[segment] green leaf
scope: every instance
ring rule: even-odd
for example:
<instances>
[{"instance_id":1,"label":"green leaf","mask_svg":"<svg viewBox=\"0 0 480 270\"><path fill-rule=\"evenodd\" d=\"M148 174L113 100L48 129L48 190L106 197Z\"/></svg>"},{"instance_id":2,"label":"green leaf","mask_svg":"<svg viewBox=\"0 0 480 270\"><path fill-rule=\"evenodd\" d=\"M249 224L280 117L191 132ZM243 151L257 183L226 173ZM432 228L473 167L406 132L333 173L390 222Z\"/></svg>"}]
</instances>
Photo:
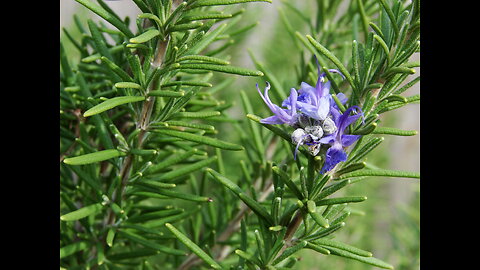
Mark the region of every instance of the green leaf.
<instances>
[{"instance_id":1,"label":"green leaf","mask_svg":"<svg viewBox=\"0 0 480 270\"><path fill-rule=\"evenodd\" d=\"M211 202L212 200L211 198L197 195L180 192L175 191L166 189L158 188L154 188L156 189L152 189L152 192L168 197L181 199L190 201L199 202ZM145 193L141 193L139 194L143 194Z\"/></svg>"},{"instance_id":2,"label":"green leaf","mask_svg":"<svg viewBox=\"0 0 480 270\"><path fill-rule=\"evenodd\" d=\"M199 129L212 131L215 130L215 127L211 125L196 123L190 122L176 121L170 120L163 123L167 124L169 126L174 126L187 127Z\"/></svg>"},{"instance_id":3,"label":"green leaf","mask_svg":"<svg viewBox=\"0 0 480 270\"><path fill-rule=\"evenodd\" d=\"M197 86L208 87L212 87L212 84L210 83L204 82L186 81L170 81L172 82L168 82L162 85L161 84L161 88L165 88L167 87L180 85L187 86Z\"/></svg>"},{"instance_id":4,"label":"green leaf","mask_svg":"<svg viewBox=\"0 0 480 270\"><path fill-rule=\"evenodd\" d=\"M198 54L203 50L211 43L221 34L222 34L225 29L227 25L228 24L222 24L217 27L217 28L210 32L206 34L196 43L190 47L186 53L188 55L193 55Z\"/></svg>"},{"instance_id":5,"label":"green leaf","mask_svg":"<svg viewBox=\"0 0 480 270\"><path fill-rule=\"evenodd\" d=\"M102 265L103 264L105 259L105 255L104 251L103 244L99 242L96 242L96 249L97 263L98 265Z\"/></svg>"},{"instance_id":6,"label":"green leaf","mask_svg":"<svg viewBox=\"0 0 480 270\"><path fill-rule=\"evenodd\" d=\"M156 23L158 28L161 28L162 26L163 25L161 20L155 15L144 11L144 13L138 15L138 18L144 18L149 19L155 22ZM143 1L141 0L137 1L135 2L138 2ZM148 11L148 8L147 9Z\"/></svg>"},{"instance_id":7,"label":"green leaf","mask_svg":"<svg viewBox=\"0 0 480 270\"><path fill-rule=\"evenodd\" d=\"M175 164L180 162L185 159L190 157L195 154L198 150L194 148L194 149L187 151L183 153L179 153L168 158L158 163L153 165L148 168L146 173L144 174L150 174L158 172Z\"/></svg>"},{"instance_id":8,"label":"green leaf","mask_svg":"<svg viewBox=\"0 0 480 270\"><path fill-rule=\"evenodd\" d=\"M180 21L182 22L199 20L214 19L223 19L232 18L233 16L232 14L214 13L206 13L206 11L202 11L197 13L189 12L188 15L183 16Z\"/></svg>"},{"instance_id":9,"label":"green leaf","mask_svg":"<svg viewBox=\"0 0 480 270\"><path fill-rule=\"evenodd\" d=\"M169 181L179 177L189 174L193 172L201 169L205 167L218 159L217 156L214 156L209 158L189 165L183 166L181 167L166 173L163 174L156 180Z\"/></svg>"},{"instance_id":10,"label":"green leaf","mask_svg":"<svg viewBox=\"0 0 480 270\"><path fill-rule=\"evenodd\" d=\"M226 5L238 4L242 3L253 2L265 2L272 3L272 0L198 0L188 7L190 9L206 6Z\"/></svg>"},{"instance_id":11,"label":"green leaf","mask_svg":"<svg viewBox=\"0 0 480 270\"><path fill-rule=\"evenodd\" d=\"M396 67L390 68L385 72L384 76L387 77L398 73L409 74L409 75L417 73L416 72L416 70L410 67L402 66L398 66Z\"/></svg>"},{"instance_id":12,"label":"green leaf","mask_svg":"<svg viewBox=\"0 0 480 270\"><path fill-rule=\"evenodd\" d=\"M211 174L214 178L215 179L223 185L232 191L238 196L239 194L244 192L239 186L232 181L226 177L222 175L214 170L209 168L207 168L206 171Z\"/></svg>"},{"instance_id":13,"label":"green leaf","mask_svg":"<svg viewBox=\"0 0 480 270\"><path fill-rule=\"evenodd\" d=\"M193 22L181 24L177 24L172 27L171 27L166 30L168 33L175 32L182 32L187 30L194 29L198 28L204 25L202 22L200 22L196 21L198 22Z\"/></svg>"},{"instance_id":14,"label":"green leaf","mask_svg":"<svg viewBox=\"0 0 480 270\"><path fill-rule=\"evenodd\" d=\"M289 257L295 253L299 251L306 246L308 242L306 241L302 241L297 244L293 246L286 249L285 250L282 254L273 261L272 264L275 265L279 263Z\"/></svg>"},{"instance_id":15,"label":"green leaf","mask_svg":"<svg viewBox=\"0 0 480 270\"><path fill-rule=\"evenodd\" d=\"M229 179L214 170L210 168L207 168L206 171L211 174L214 178L216 180L229 189L235 193L246 205L260 217L264 219L269 225L275 225L271 216L265 208L259 203L255 200L245 194L241 188Z\"/></svg>"},{"instance_id":16,"label":"green leaf","mask_svg":"<svg viewBox=\"0 0 480 270\"><path fill-rule=\"evenodd\" d=\"M418 82L420 81L420 76L417 77L406 84L400 88L394 91L394 94L401 94L407 90Z\"/></svg>"},{"instance_id":17,"label":"green leaf","mask_svg":"<svg viewBox=\"0 0 480 270\"><path fill-rule=\"evenodd\" d=\"M356 1L356 2L358 6L358 10L362 21L362 27L364 32L365 38L365 39L367 38L369 29L368 28L368 23L370 19L368 17L365 12L364 6L362 0L361 0Z\"/></svg>"},{"instance_id":18,"label":"green leaf","mask_svg":"<svg viewBox=\"0 0 480 270\"><path fill-rule=\"evenodd\" d=\"M133 82L118 82L117 84L116 82L114 86L117 88L129 88L140 89L142 88L141 85L138 84Z\"/></svg>"},{"instance_id":19,"label":"green leaf","mask_svg":"<svg viewBox=\"0 0 480 270\"><path fill-rule=\"evenodd\" d=\"M143 179L140 181L135 183L135 184L140 185L142 185L155 188L172 188L176 187L176 184L172 183L165 183L157 181Z\"/></svg>"},{"instance_id":20,"label":"green leaf","mask_svg":"<svg viewBox=\"0 0 480 270\"><path fill-rule=\"evenodd\" d=\"M384 137L377 138L379 137L375 137L363 145L362 148L357 151L355 155L350 156L346 163L347 164L353 163L357 162L370 152L372 151L384 141Z\"/></svg>"},{"instance_id":21,"label":"green leaf","mask_svg":"<svg viewBox=\"0 0 480 270\"><path fill-rule=\"evenodd\" d=\"M325 228L328 228L329 226L328 220L321 215L316 212L316 206L314 201L310 200L308 200L307 203L307 207L308 213L317 224Z\"/></svg>"},{"instance_id":22,"label":"green leaf","mask_svg":"<svg viewBox=\"0 0 480 270\"><path fill-rule=\"evenodd\" d=\"M160 35L160 32L156 29L151 29L137 36L130 39L129 42L138 44L140 43L144 43Z\"/></svg>"},{"instance_id":23,"label":"green leaf","mask_svg":"<svg viewBox=\"0 0 480 270\"><path fill-rule=\"evenodd\" d=\"M396 101L405 103L408 102L407 98L404 97L400 95L398 95L392 94L394 95L390 95L384 99L389 102Z\"/></svg>"},{"instance_id":24,"label":"green leaf","mask_svg":"<svg viewBox=\"0 0 480 270\"><path fill-rule=\"evenodd\" d=\"M289 188L292 193L300 200L302 200L304 197L300 190L296 185L290 178L287 174L287 173L283 171L283 170L276 166L273 166L272 169L273 172L279 176L282 180Z\"/></svg>"},{"instance_id":25,"label":"green leaf","mask_svg":"<svg viewBox=\"0 0 480 270\"><path fill-rule=\"evenodd\" d=\"M319 52L326 57L336 65L339 70L345 77L353 89L356 89L356 86L349 72L348 71L338 58L317 41L311 36L309 35L305 35L308 40L318 51Z\"/></svg>"},{"instance_id":26,"label":"green leaf","mask_svg":"<svg viewBox=\"0 0 480 270\"><path fill-rule=\"evenodd\" d=\"M332 93L331 96L334 100L337 106L343 114L346 110L346 108L344 106L335 94Z\"/></svg>"},{"instance_id":27,"label":"green leaf","mask_svg":"<svg viewBox=\"0 0 480 270\"><path fill-rule=\"evenodd\" d=\"M365 257L371 257L372 253L355 247L341 242L329 239L323 238L314 241L314 243L323 246L327 246L341 249L354 254Z\"/></svg>"},{"instance_id":28,"label":"green leaf","mask_svg":"<svg viewBox=\"0 0 480 270\"><path fill-rule=\"evenodd\" d=\"M351 196L349 197L340 197L336 198L324 199L316 201L316 205L318 206L327 205L339 204L348 203L354 203L361 202L367 199L367 197L365 196Z\"/></svg>"},{"instance_id":29,"label":"green leaf","mask_svg":"<svg viewBox=\"0 0 480 270\"><path fill-rule=\"evenodd\" d=\"M171 248L166 246L155 243L144 238L137 234L123 230L119 230L118 232L121 236L146 247L154 249L167 254L179 256L183 256L188 255L183 252L183 251L176 249Z\"/></svg>"},{"instance_id":30,"label":"green leaf","mask_svg":"<svg viewBox=\"0 0 480 270\"><path fill-rule=\"evenodd\" d=\"M384 52L387 63L387 65L385 66L389 67L390 65L390 51L387 44L385 42L379 35L375 35L374 33L373 37L380 45Z\"/></svg>"},{"instance_id":31,"label":"green leaf","mask_svg":"<svg viewBox=\"0 0 480 270\"><path fill-rule=\"evenodd\" d=\"M180 138L189 141L198 142L196 143L204 144L223 149L228 150L232 150L236 151L243 150L243 146L238 145L212 138L208 137L201 136L189 133L179 131L169 130L152 130L152 132L163 134L169 136Z\"/></svg>"},{"instance_id":32,"label":"green leaf","mask_svg":"<svg viewBox=\"0 0 480 270\"><path fill-rule=\"evenodd\" d=\"M178 112L172 115L172 118L206 118L210 117L219 116L221 115L221 113L217 111L202 111L198 112Z\"/></svg>"},{"instance_id":33,"label":"green leaf","mask_svg":"<svg viewBox=\"0 0 480 270\"><path fill-rule=\"evenodd\" d=\"M151 249L152 248L137 248L134 250L130 250L126 252L121 252L110 254L108 256L109 261L116 261L114 262L129 260L144 257L148 257L153 256L159 254L159 251Z\"/></svg>"},{"instance_id":34,"label":"green leaf","mask_svg":"<svg viewBox=\"0 0 480 270\"><path fill-rule=\"evenodd\" d=\"M416 172L399 171L395 170L375 169L377 170L366 169L365 170L361 170L345 174L339 177L338 179L344 179L353 177L368 176L376 176L389 177L410 178L420 178L420 174Z\"/></svg>"},{"instance_id":35,"label":"green leaf","mask_svg":"<svg viewBox=\"0 0 480 270\"><path fill-rule=\"evenodd\" d=\"M376 129L377 125L377 123L373 123L353 131L351 134L358 135L366 135L371 133Z\"/></svg>"},{"instance_id":36,"label":"green leaf","mask_svg":"<svg viewBox=\"0 0 480 270\"><path fill-rule=\"evenodd\" d=\"M395 268L391 265L385 262L373 257L366 257L357 255L344 250L333 247L327 246L324 247L329 250L332 255L340 256L343 257L359 261L367 264L386 269L393 269Z\"/></svg>"},{"instance_id":37,"label":"green leaf","mask_svg":"<svg viewBox=\"0 0 480 270\"><path fill-rule=\"evenodd\" d=\"M114 238L116 233L116 230L114 228L110 228L107 233L106 240L106 242L109 247L112 247Z\"/></svg>"},{"instance_id":38,"label":"green leaf","mask_svg":"<svg viewBox=\"0 0 480 270\"><path fill-rule=\"evenodd\" d=\"M131 32L126 24L118 19L117 17L112 14L111 14L101 7L93 3L92 1L88 0L74 0L76 1L92 11L110 23L123 33L126 36L130 38L134 36L132 32Z\"/></svg>"},{"instance_id":39,"label":"green leaf","mask_svg":"<svg viewBox=\"0 0 480 270\"><path fill-rule=\"evenodd\" d=\"M264 219L268 224L269 225L274 225L273 223L273 219L265 208L259 203L244 193L239 193L238 196L246 205L260 217Z\"/></svg>"},{"instance_id":40,"label":"green leaf","mask_svg":"<svg viewBox=\"0 0 480 270\"><path fill-rule=\"evenodd\" d=\"M144 213L146 214L137 215L131 218L129 218L128 222L131 222L132 218L135 222L148 220L153 217L170 217L176 213L184 213L183 209L171 209L171 205L167 205L169 206L163 207L160 211L160 207L153 207L149 209L147 207L146 211L153 209L158 211L150 212ZM142 233L146 233L161 236L165 234L158 230L143 226L144 225L135 224L123 223L119 226L122 228L133 229ZM147 218L144 217L147 216Z\"/></svg>"},{"instance_id":41,"label":"green leaf","mask_svg":"<svg viewBox=\"0 0 480 270\"><path fill-rule=\"evenodd\" d=\"M171 223L183 220L192 217L192 215L197 214L201 208L200 204L195 207L191 207L192 209L191 211L187 211L183 213L178 215L170 216L163 218L147 222L143 224L144 226L145 227L149 229L158 227L163 226L167 223Z\"/></svg>"},{"instance_id":42,"label":"green leaf","mask_svg":"<svg viewBox=\"0 0 480 270\"><path fill-rule=\"evenodd\" d=\"M273 201L272 199L271 214L272 215L274 222L274 224L279 224L280 218L280 211L282 203L282 198L280 197L275 197ZM279 225L280 226L270 227L269 230L277 231L283 228L283 226Z\"/></svg>"},{"instance_id":43,"label":"green leaf","mask_svg":"<svg viewBox=\"0 0 480 270\"><path fill-rule=\"evenodd\" d=\"M184 10L188 3L185 0L178 5L168 17L165 21L163 25L167 26L170 25L173 20L176 19L178 14L183 14L183 10Z\"/></svg>"},{"instance_id":44,"label":"green leaf","mask_svg":"<svg viewBox=\"0 0 480 270\"><path fill-rule=\"evenodd\" d=\"M385 106L377 107L375 110L378 114L385 113L385 112L400 108L401 107L405 106L406 104L419 102L420 100L420 95L418 94L408 97L407 98L407 102L399 102L395 101L387 103Z\"/></svg>"},{"instance_id":45,"label":"green leaf","mask_svg":"<svg viewBox=\"0 0 480 270\"><path fill-rule=\"evenodd\" d=\"M322 199L330 195L339 190L347 185L351 183L352 182L348 179L343 181L327 186L329 187L325 187L316 197L317 197L316 200Z\"/></svg>"},{"instance_id":46,"label":"green leaf","mask_svg":"<svg viewBox=\"0 0 480 270\"><path fill-rule=\"evenodd\" d=\"M197 61L208 62L216 64L225 65L229 65L230 63L230 62L225 60L214 57L207 56L201 55L189 55L181 57L176 61L179 62L192 60Z\"/></svg>"},{"instance_id":47,"label":"green leaf","mask_svg":"<svg viewBox=\"0 0 480 270\"><path fill-rule=\"evenodd\" d=\"M119 97L115 97L107 100L87 110L83 115L84 117L88 117L94 115L95 115L123 104L141 101L145 100L145 96L121 96Z\"/></svg>"},{"instance_id":48,"label":"green leaf","mask_svg":"<svg viewBox=\"0 0 480 270\"><path fill-rule=\"evenodd\" d=\"M158 154L158 151L154 149L139 149L133 148L128 151L128 152L135 155L146 156L150 155L154 155Z\"/></svg>"},{"instance_id":49,"label":"green leaf","mask_svg":"<svg viewBox=\"0 0 480 270\"><path fill-rule=\"evenodd\" d=\"M356 163L350 164L342 168L335 173L337 176L350 172L355 171L361 169L363 169L366 165L366 163L364 162L359 162L361 163Z\"/></svg>"},{"instance_id":50,"label":"green leaf","mask_svg":"<svg viewBox=\"0 0 480 270\"><path fill-rule=\"evenodd\" d=\"M399 31L398 26L396 22L395 17L391 9L388 5L385 0L378 0L385 10L390 20L391 24L393 27L395 33L395 37L398 37L399 33Z\"/></svg>"},{"instance_id":51,"label":"green leaf","mask_svg":"<svg viewBox=\"0 0 480 270\"><path fill-rule=\"evenodd\" d=\"M148 96L152 96L167 97L182 97L186 94L185 93L183 90L179 91L161 90L152 90L147 93Z\"/></svg>"},{"instance_id":52,"label":"green leaf","mask_svg":"<svg viewBox=\"0 0 480 270\"><path fill-rule=\"evenodd\" d=\"M108 68L109 68L117 75L122 79L120 80L132 82L134 81L126 72L113 62L111 60L104 56L101 56L101 61L106 64Z\"/></svg>"},{"instance_id":53,"label":"green leaf","mask_svg":"<svg viewBox=\"0 0 480 270\"><path fill-rule=\"evenodd\" d=\"M83 181L85 181L86 184L93 188L93 189L99 198L101 195L101 191L102 189L98 180L91 177L89 173L88 172L81 169L81 167L74 166L70 166L71 170Z\"/></svg>"},{"instance_id":54,"label":"green leaf","mask_svg":"<svg viewBox=\"0 0 480 270\"><path fill-rule=\"evenodd\" d=\"M65 158L63 162L70 165L81 165L93 163L102 161L110 159L115 157L124 156L127 154L125 153L115 149L107 149L109 150L104 150L75 157Z\"/></svg>"},{"instance_id":55,"label":"green leaf","mask_svg":"<svg viewBox=\"0 0 480 270\"><path fill-rule=\"evenodd\" d=\"M400 136L413 136L419 133L415 130L403 130L395 128L387 127L378 127L371 133L374 134L384 134Z\"/></svg>"},{"instance_id":56,"label":"green leaf","mask_svg":"<svg viewBox=\"0 0 480 270\"><path fill-rule=\"evenodd\" d=\"M346 225L345 224L344 222L340 222L342 223L335 224L331 226L328 228L323 229L323 228L318 232L307 236L302 239L309 241L310 241L324 237L325 237L342 228Z\"/></svg>"},{"instance_id":57,"label":"green leaf","mask_svg":"<svg viewBox=\"0 0 480 270\"><path fill-rule=\"evenodd\" d=\"M260 267L262 266L262 263L252 254L245 251L243 251L239 249L237 249L236 251L235 249L235 254L236 254L240 257Z\"/></svg>"},{"instance_id":58,"label":"green leaf","mask_svg":"<svg viewBox=\"0 0 480 270\"><path fill-rule=\"evenodd\" d=\"M207 64L200 63L196 64L182 63L175 69L190 69L207 70L220 72L245 76L261 76L265 75L262 72L254 70L238 67L221 65Z\"/></svg>"},{"instance_id":59,"label":"green leaf","mask_svg":"<svg viewBox=\"0 0 480 270\"><path fill-rule=\"evenodd\" d=\"M306 248L308 248L316 251L325 255L330 255L330 251L329 250L322 247L318 245L308 242L306 246Z\"/></svg>"},{"instance_id":60,"label":"green leaf","mask_svg":"<svg viewBox=\"0 0 480 270\"><path fill-rule=\"evenodd\" d=\"M73 221L78 220L85 217L99 213L102 210L103 206L100 202L95 204L89 205L66 214L61 216L60 219L63 221Z\"/></svg>"},{"instance_id":61,"label":"green leaf","mask_svg":"<svg viewBox=\"0 0 480 270\"><path fill-rule=\"evenodd\" d=\"M101 56L104 56L110 59L112 59L112 55L111 55L109 50L108 49L105 41L100 31L97 26L93 21L89 19L87 22L89 28L91 33L92 38L94 42L96 50L100 53Z\"/></svg>"},{"instance_id":62,"label":"green leaf","mask_svg":"<svg viewBox=\"0 0 480 270\"><path fill-rule=\"evenodd\" d=\"M78 241L80 242L75 242L73 243L60 248L60 259L61 259L68 256L73 254L79 251L84 250L90 247L89 243L85 241Z\"/></svg>"},{"instance_id":63,"label":"green leaf","mask_svg":"<svg viewBox=\"0 0 480 270\"><path fill-rule=\"evenodd\" d=\"M179 240L188 248L194 253L209 266L215 269L222 269L222 267L204 251L186 236L176 228L172 225L170 223L166 223L165 226L173 233L175 237Z\"/></svg>"}]
</instances>

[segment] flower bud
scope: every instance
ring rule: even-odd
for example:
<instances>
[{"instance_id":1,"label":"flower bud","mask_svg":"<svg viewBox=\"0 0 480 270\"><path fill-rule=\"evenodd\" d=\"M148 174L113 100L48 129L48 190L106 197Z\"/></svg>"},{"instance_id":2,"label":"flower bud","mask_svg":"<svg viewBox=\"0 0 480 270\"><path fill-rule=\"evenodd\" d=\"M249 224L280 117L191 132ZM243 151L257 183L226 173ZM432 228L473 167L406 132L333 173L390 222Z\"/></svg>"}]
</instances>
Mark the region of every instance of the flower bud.
<instances>
[{"instance_id":1,"label":"flower bud","mask_svg":"<svg viewBox=\"0 0 480 270\"><path fill-rule=\"evenodd\" d=\"M337 128L334 122L331 118L327 118L323 121L322 125L323 131L325 135L333 134L337 129Z\"/></svg>"},{"instance_id":2,"label":"flower bud","mask_svg":"<svg viewBox=\"0 0 480 270\"><path fill-rule=\"evenodd\" d=\"M321 126L309 126L305 127L305 132L311 135L312 139L315 141L319 139L323 136L324 132Z\"/></svg>"},{"instance_id":3,"label":"flower bud","mask_svg":"<svg viewBox=\"0 0 480 270\"><path fill-rule=\"evenodd\" d=\"M304 130L300 128L298 128L292 133L291 137L292 141L294 144L298 144L299 142L303 141L306 134Z\"/></svg>"}]
</instances>

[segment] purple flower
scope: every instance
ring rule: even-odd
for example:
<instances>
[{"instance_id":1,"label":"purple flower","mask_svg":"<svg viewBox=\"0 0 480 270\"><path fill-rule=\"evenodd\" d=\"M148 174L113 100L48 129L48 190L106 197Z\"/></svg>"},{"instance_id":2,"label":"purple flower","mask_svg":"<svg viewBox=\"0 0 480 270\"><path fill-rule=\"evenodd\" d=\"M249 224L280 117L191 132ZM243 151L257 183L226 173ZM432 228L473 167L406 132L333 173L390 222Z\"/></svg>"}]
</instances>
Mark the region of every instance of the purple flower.
<instances>
[{"instance_id":1,"label":"purple flower","mask_svg":"<svg viewBox=\"0 0 480 270\"><path fill-rule=\"evenodd\" d=\"M297 108L297 99L298 95L296 90L292 87L290 95L281 105L288 108L286 109L280 108L277 104L272 103L268 95L268 92L270 88L270 85L267 81L265 89L263 96L257 84L256 87L259 93L263 100L272 112L275 115L260 120L261 123L268 124L287 124L291 126L295 125L298 119ZM282 104L286 103L287 105Z\"/></svg>"},{"instance_id":2,"label":"purple flower","mask_svg":"<svg viewBox=\"0 0 480 270\"><path fill-rule=\"evenodd\" d=\"M303 81L298 91L294 88L291 89L289 97L282 102L282 108L272 103L268 95L270 85L268 82L263 95L256 84L257 90L262 98L274 115L260 120L261 123L268 124L287 124L295 128L291 136L292 142L296 145L294 153L294 160L301 145L307 145L309 153L313 156L317 156L321 148L326 149L324 164L320 172L322 174L331 170L339 163L347 160L347 154L344 149L352 144L362 136L358 135L345 134L345 129L363 115L359 106L353 106L349 108L342 114L340 109L330 93L331 81L325 82L326 73L320 73L320 67L317 60L318 76L318 80L314 87ZM337 97L341 104L345 104L348 98L342 93L338 93ZM328 72L337 73L344 77L337 69L329 69Z\"/></svg>"},{"instance_id":3,"label":"purple flower","mask_svg":"<svg viewBox=\"0 0 480 270\"><path fill-rule=\"evenodd\" d=\"M326 153L325 162L323 167L320 172L322 174L332 169L340 162L347 161L347 155L344 149L352 144L362 136L360 135L355 135L345 134L345 129L350 125L356 121L359 117L363 116L363 114L358 106L353 106L348 108L345 112L337 117L333 116L333 119L338 129L333 133L329 135L323 137L318 141L323 144L330 144L331 146ZM351 111L355 113L354 115L350 115Z\"/></svg>"},{"instance_id":4,"label":"purple flower","mask_svg":"<svg viewBox=\"0 0 480 270\"><path fill-rule=\"evenodd\" d=\"M297 104L300 111L306 115L314 119L322 121L326 119L330 112L331 107L336 105L333 99L329 93L330 92L331 82L329 81L324 84L324 78L326 75L326 73L320 73L320 67L317 60L318 77L317 82L315 87L310 86L308 83L302 82L299 91L298 90L299 95L297 100ZM329 69L328 71L333 73L337 73L344 77L342 73L335 69ZM343 94L339 94L341 100L345 102L347 100Z\"/></svg>"}]
</instances>

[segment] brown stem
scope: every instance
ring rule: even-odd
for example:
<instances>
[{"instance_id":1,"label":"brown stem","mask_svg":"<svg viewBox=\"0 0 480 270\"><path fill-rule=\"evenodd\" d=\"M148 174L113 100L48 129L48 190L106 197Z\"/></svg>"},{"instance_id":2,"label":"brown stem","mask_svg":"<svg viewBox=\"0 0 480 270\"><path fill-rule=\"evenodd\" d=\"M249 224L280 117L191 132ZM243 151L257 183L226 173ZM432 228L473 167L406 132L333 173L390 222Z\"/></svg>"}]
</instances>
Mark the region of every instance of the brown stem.
<instances>
[{"instance_id":1,"label":"brown stem","mask_svg":"<svg viewBox=\"0 0 480 270\"><path fill-rule=\"evenodd\" d=\"M292 220L289 224L284 238L285 242L285 243L282 248L277 254L275 257L275 259L279 257L285 250L286 249L292 245L292 240L294 235L298 228L301 224L304 218L305 212L301 209L299 209L296 214Z\"/></svg>"},{"instance_id":2,"label":"brown stem","mask_svg":"<svg viewBox=\"0 0 480 270\"><path fill-rule=\"evenodd\" d=\"M149 124L149 120L152 113L153 103L154 105L154 99L149 96L143 104L141 113L137 123L137 127L140 131L137 138L137 148L141 148L144 141L145 135ZM130 173L133 163L133 155L129 154L125 159L120 170L119 174L121 181L120 187L115 190L112 196L111 200L114 201L118 200L120 201L125 199L125 191ZM105 224L105 226L111 226L115 221L115 216L112 209L109 210ZM161 65L163 61L165 50L159 49L154 59ZM166 41L161 41L158 45L166 49L168 44L169 38L167 38ZM151 83L149 87L149 91L153 89L157 83L157 79Z\"/></svg>"}]
</instances>

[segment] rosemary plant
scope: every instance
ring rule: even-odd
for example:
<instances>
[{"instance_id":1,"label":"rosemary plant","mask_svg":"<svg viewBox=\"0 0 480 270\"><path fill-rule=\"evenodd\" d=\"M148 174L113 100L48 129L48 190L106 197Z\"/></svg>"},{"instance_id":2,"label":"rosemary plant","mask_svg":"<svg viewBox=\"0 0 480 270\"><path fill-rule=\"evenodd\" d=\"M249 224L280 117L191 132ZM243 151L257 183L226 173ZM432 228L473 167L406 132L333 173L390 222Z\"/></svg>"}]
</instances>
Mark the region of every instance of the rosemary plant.
<instances>
[{"instance_id":1,"label":"rosemary plant","mask_svg":"<svg viewBox=\"0 0 480 270\"><path fill-rule=\"evenodd\" d=\"M82 36L77 38L64 28L65 37L81 57L77 62L61 40L60 113L61 120L60 133L60 266L67 269L295 269L299 250L308 249L319 252L319 260L328 260L331 255L381 268L394 269L393 265L373 256L371 252L334 239L339 230L348 230L347 220L355 210L354 205L367 200L366 195L342 196L342 191L371 177L419 178L419 173L378 168L365 160L384 140L382 136L412 136L418 132L382 126L381 115L420 100L419 95L404 97L404 92L420 81L420 77L411 78L420 63L410 61L412 55L419 51L420 20L419 1L407 2L396 0L307 1L311 15L299 10L293 2L283 1L278 11L290 41L295 47L299 62L291 65L291 77L282 79L255 58L255 47L249 51L256 70L230 64L230 49L242 50L242 39L258 23L245 22L246 15L257 7L271 8L271 0L230 0L132 0L141 11L136 19L121 18L102 0L75 0L105 21L81 20L75 16L75 26ZM242 116L238 119L227 110L235 106L233 94L241 97ZM287 13L300 17L308 30L294 29ZM245 76L247 90L238 90L231 86L236 76ZM272 115L266 118L257 116L265 112L259 105L263 98ZM261 77L256 91L253 77Z\"/></svg>"}]
</instances>

